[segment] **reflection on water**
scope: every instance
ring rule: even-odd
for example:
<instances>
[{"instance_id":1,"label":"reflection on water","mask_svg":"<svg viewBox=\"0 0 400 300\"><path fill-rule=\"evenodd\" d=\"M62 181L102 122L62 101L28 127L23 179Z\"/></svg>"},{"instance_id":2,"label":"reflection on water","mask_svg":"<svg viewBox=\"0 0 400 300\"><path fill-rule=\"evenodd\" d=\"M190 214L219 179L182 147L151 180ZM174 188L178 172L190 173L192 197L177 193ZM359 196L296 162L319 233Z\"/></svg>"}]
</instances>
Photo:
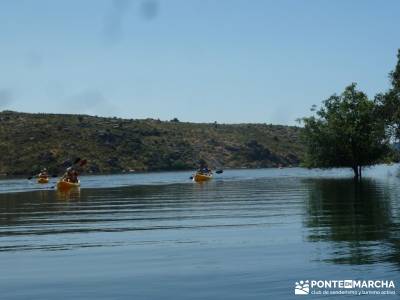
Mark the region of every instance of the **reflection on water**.
<instances>
[{"instance_id":1,"label":"reflection on water","mask_svg":"<svg viewBox=\"0 0 400 300\"><path fill-rule=\"evenodd\" d=\"M184 183L175 183L183 173L175 173L171 183L161 174L139 176L139 180L148 180L148 184L133 186L119 186L112 181L133 180L135 176L119 176L91 177L88 186L83 180L83 188L62 193L52 190L8 193L4 183L0 183L0 247L0 290L4 299L195 299L292 299L294 282L308 278L325 279L379 278L396 279L400 263L399 225L400 221L400 179L381 168L356 186L347 170L321 172L299 169L226 171L222 176L204 184L191 183L185 173ZM22 184L14 181L12 189L16 189ZM103 179L107 188L101 187Z\"/></svg>"},{"instance_id":2,"label":"reflection on water","mask_svg":"<svg viewBox=\"0 0 400 300\"><path fill-rule=\"evenodd\" d=\"M78 187L74 188L73 188L61 190L57 190L56 193L56 199L59 200L79 200L80 198L80 188Z\"/></svg>"},{"instance_id":3,"label":"reflection on water","mask_svg":"<svg viewBox=\"0 0 400 300\"><path fill-rule=\"evenodd\" d=\"M326 261L348 264L370 264L378 262L393 261L400 264L400 256L398 234L399 221L398 216L398 189L394 187L372 179L364 179L362 183L356 184L350 179L322 179L320 180L305 180L310 189L307 204L306 225L309 229L308 240L312 242L328 242L330 246L325 249L323 256Z\"/></svg>"},{"instance_id":4,"label":"reflection on water","mask_svg":"<svg viewBox=\"0 0 400 300\"><path fill-rule=\"evenodd\" d=\"M38 235L59 235L56 243L61 243L65 234L79 233L114 232L210 228L217 227L231 227L262 226L281 223L283 219L279 218L297 209L302 193L299 181L287 179L293 183L289 187L279 179L273 179L274 184L264 185L258 181L245 181L239 184L232 182L211 182L207 184L185 184L181 185L145 186L103 189L72 189L66 192L54 191L43 191L27 193L0 194L0 224L5 226L0 228L0 236L33 237L29 241L33 244L30 248L26 238L21 246L14 238L12 247L0 241L0 250L48 249L49 245L37 243L33 236ZM86 236L83 245L77 235L74 246L88 246ZM283 203L280 195L282 188L286 190L285 194L288 198ZM112 244L130 243L126 240L119 240ZM293 208L287 207L289 203L293 203ZM108 240L103 246L109 245Z\"/></svg>"}]
</instances>

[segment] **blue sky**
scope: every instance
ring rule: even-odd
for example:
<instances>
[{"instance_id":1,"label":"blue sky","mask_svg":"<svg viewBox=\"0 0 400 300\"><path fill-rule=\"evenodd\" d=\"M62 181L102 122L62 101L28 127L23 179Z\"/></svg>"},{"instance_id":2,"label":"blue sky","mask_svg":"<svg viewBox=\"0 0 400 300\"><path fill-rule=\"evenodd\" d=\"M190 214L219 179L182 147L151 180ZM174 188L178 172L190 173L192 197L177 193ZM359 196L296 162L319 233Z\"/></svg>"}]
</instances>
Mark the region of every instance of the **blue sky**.
<instances>
[{"instance_id":1,"label":"blue sky","mask_svg":"<svg viewBox=\"0 0 400 300\"><path fill-rule=\"evenodd\" d=\"M232 123L249 122L295 124L295 119L309 114L311 105L318 104L335 92L340 93L346 85L355 82L371 97L389 87L388 72L394 68L397 50L400 46L400 1L336 0L285 1L249 0L87 0L83 1L1 0L0 8L0 110L7 109L29 112L77 113L132 118L158 118L166 120L176 117L183 121Z\"/></svg>"}]
</instances>

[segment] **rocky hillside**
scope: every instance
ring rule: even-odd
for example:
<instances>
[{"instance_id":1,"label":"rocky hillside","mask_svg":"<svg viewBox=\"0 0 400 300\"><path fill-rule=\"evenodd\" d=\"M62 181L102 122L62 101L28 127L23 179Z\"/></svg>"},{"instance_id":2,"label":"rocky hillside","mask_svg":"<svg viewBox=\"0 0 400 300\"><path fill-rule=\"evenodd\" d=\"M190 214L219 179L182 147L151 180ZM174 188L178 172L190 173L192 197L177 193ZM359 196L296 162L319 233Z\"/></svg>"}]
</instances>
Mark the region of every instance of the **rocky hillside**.
<instances>
[{"instance_id":1,"label":"rocky hillside","mask_svg":"<svg viewBox=\"0 0 400 300\"><path fill-rule=\"evenodd\" d=\"M250 168L298 165L304 149L299 140L300 129L295 127L260 124L208 124L186 123L175 120L167 122L152 119L140 120L95 117L84 115L32 114L3 111L0 115L0 175L24 175L36 172L43 166L47 166L53 174L64 169L68 162L76 157L86 158L88 162L86 171L92 173L161 170L193 169L199 159L205 159L211 167L223 168Z\"/></svg>"}]
</instances>

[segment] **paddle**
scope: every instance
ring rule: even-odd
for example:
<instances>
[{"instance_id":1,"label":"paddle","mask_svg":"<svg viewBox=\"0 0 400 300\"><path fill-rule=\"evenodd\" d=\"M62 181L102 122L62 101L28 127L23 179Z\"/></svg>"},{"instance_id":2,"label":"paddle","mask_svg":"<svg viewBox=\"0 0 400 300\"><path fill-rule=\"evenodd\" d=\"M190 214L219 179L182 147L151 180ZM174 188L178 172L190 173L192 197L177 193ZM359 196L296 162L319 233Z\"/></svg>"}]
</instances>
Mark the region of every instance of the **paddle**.
<instances>
[{"instance_id":1,"label":"paddle","mask_svg":"<svg viewBox=\"0 0 400 300\"><path fill-rule=\"evenodd\" d=\"M79 164L80 167L82 167L87 164L87 160L85 159L83 160L81 160Z\"/></svg>"},{"instance_id":2,"label":"paddle","mask_svg":"<svg viewBox=\"0 0 400 300\"><path fill-rule=\"evenodd\" d=\"M214 172L217 174L222 174L224 171L221 169L217 170ZM193 176L190 176L189 179L192 180L193 180Z\"/></svg>"},{"instance_id":3,"label":"paddle","mask_svg":"<svg viewBox=\"0 0 400 300\"><path fill-rule=\"evenodd\" d=\"M81 163L80 166L82 166L86 164L87 162L86 160L82 160L82 162L80 157L76 158L72 164L72 166L78 164L80 161ZM69 160L62 162L62 165L70 164L70 161ZM37 177L37 175L34 175L29 177L26 179L30 180L35 177ZM58 175L56 174L52 174L51 177L54 178L58 177Z\"/></svg>"},{"instance_id":4,"label":"paddle","mask_svg":"<svg viewBox=\"0 0 400 300\"><path fill-rule=\"evenodd\" d=\"M87 164L87 160L86 159L80 160L82 159L78 158L74 161L74 165L71 166L71 168L75 165L79 163L79 166L80 168L86 165ZM57 184L53 186L50 188L55 188L57 185Z\"/></svg>"},{"instance_id":5,"label":"paddle","mask_svg":"<svg viewBox=\"0 0 400 300\"><path fill-rule=\"evenodd\" d=\"M36 178L39 176L37 175L33 175L35 176L31 176L26 179L28 180L32 180L30 179ZM54 178L58 177L58 175L56 174L51 174L53 175L49 175L49 177Z\"/></svg>"}]
</instances>

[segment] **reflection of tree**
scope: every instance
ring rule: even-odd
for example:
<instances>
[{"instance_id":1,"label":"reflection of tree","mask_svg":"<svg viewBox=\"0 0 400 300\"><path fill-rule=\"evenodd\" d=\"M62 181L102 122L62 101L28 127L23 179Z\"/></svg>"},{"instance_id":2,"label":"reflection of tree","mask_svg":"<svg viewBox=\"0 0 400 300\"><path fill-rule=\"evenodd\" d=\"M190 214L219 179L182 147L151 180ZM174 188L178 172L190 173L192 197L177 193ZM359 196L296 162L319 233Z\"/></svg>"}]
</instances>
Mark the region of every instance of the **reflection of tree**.
<instances>
[{"instance_id":1,"label":"reflection of tree","mask_svg":"<svg viewBox=\"0 0 400 300\"><path fill-rule=\"evenodd\" d=\"M330 242L329 246L333 245L333 250L324 249L330 257L326 260L337 263L360 264L366 264L384 260L390 260L394 257L399 258L399 247L393 243L393 233L394 225L392 214L390 190L372 180L364 179L362 183L355 184L353 180L341 179L308 180L309 192L306 225L309 229L309 240L315 242Z\"/></svg>"}]
</instances>

